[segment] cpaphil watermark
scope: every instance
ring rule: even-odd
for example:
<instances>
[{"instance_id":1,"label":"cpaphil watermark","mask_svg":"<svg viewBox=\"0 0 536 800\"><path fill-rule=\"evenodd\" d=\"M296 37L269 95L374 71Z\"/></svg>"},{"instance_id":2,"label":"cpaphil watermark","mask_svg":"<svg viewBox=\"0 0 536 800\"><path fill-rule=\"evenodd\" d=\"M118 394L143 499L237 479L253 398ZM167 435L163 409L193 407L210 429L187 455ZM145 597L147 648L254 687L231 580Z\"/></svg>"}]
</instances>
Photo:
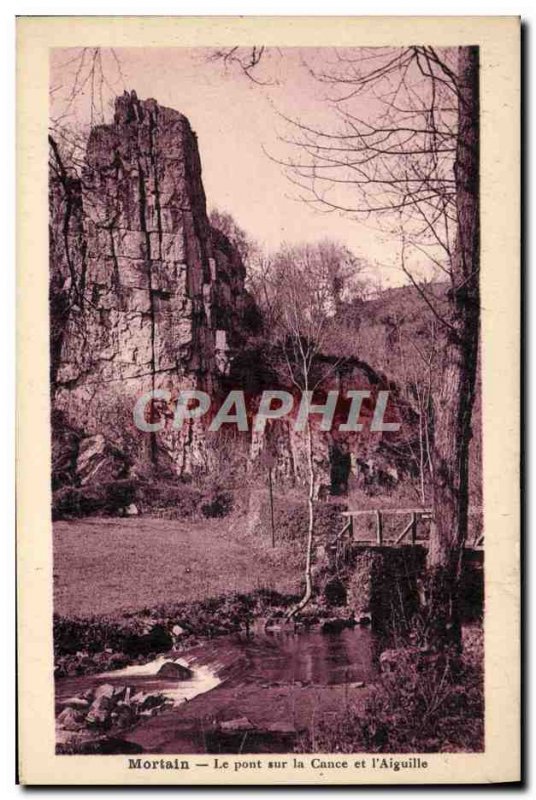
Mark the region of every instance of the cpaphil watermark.
<instances>
[{"instance_id":1,"label":"cpaphil watermark","mask_svg":"<svg viewBox=\"0 0 536 800\"><path fill-rule=\"evenodd\" d=\"M140 396L133 409L134 423L141 432L154 433L161 431L166 425L166 418L172 417L172 427L177 430L181 429L185 422L204 419L209 432L218 432L223 425L231 425L244 432L249 431L262 434L269 420L289 420L296 432L305 431L309 419L313 417L318 420L320 431L360 432L369 424L371 433L395 432L400 430L401 424L399 420L390 419L388 414L389 390L374 391L362 389L339 391L334 389L323 394L319 402L312 391L301 392L299 396L284 390L264 390L253 404L245 392L239 389L232 390L220 401L214 402L207 392L192 389L180 391L176 401L169 389L153 389Z\"/></svg>"}]
</instances>

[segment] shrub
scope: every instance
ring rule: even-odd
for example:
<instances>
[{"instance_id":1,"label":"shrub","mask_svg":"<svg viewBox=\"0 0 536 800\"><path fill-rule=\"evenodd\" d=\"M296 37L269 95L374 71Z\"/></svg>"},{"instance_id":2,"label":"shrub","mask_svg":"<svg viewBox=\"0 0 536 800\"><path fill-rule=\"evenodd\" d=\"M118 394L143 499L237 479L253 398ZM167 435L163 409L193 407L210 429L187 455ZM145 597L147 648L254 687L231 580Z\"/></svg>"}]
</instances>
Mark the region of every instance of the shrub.
<instances>
[{"instance_id":1,"label":"shrub","mask_svg":"<svg viewBox=\"0 0 536 800\"><path fill-rule=\"evenodd\" d=\"M484 701L482 660L475 661L473 657L459 661L457 657L422 655L416 659L414 651L401 649L392 672L384 673L373 688L364 708L358 709L348 704L336 720L321 721L300 744L302 752L310 752L314 746L315 752L371 752L394 753L423 752L482 752L484 745Z\"/></svg>"},{"instance_id":2,"label":"shrub","mask_svg":"<svg viewBox=\"0 0 536 800\"><path fill-rule=\"evenodd\" d=\"M276 536L279 541L299 541L305 538L307 534L309 513L307 503L301 500L277 497L274 501L274 521ZM316 536L331 536L337 533L341 526L341 511L346 509L346 505L324 502L314 502L314 523ZM267 500L261 504L259 526L259 533L267 534L271 528L270 504Z\"/></svg>"},{"instance_id":3,"label":"shrub","mask_svg":"<svg viewBox=\"0 0 536 800\"><path fill-rule=\"evenodd\" d=\"M105 485L106 511L115 512L120 508L124 508L136 501L137 484L134 479L121 479Z\"/></svg>"},{"instance_id":4,"label":"shrub","mask_svg":"<svg viewBox=\"0 0 536 800\"><path fill-rule=\"evenodd\" d=\"M52 520L67 518L85 516L103 511L105 506L105 499L104 492L98 487L91 486L87 487L78 487L66 486L59 489L53 493L52 508Z\"/></svg>"},{"instance_id":5,"label":"shrub","mask_svg":"<svg viewBox=\"0 0 536 800\"><path fill-rule=\"evenodd\" d=\"M107 483L86 485L81 487L65 486L53 492L52 513L53 520L75 518L93 515L115 515L131 504L136 504L141 512L174 519L187 519L202 516L209 518L223 517L230 513L234 505L233 493L216 487L197 488L189 483L178 480L159 480L154 479L120 479Z\"/></svg>"},{"instance_id":6,"label":"shrub","mask_svg":"<svg viewBox=\"0 0 536 800\"><path fill-rule=\"evenodd\" d=\"M150 513L170 512L174 518L190 518L196 516L203 498L202 492L186 482L175 480L160 480L154 479L140 484L138 491L138 501L141 512Z\"/></svg>"},{"instance_id":7,"label":"shrub","mask_svg":"<svg viewBox=\"0 0 536 800\"><path fill-rule=\"evenodd\" d=\"M215 490L212 494L209 500L202 505L201 508L203 515L208 518L219 518L227 516L231 511L233 507L233 496L229 491Z\"/></svg>"},{"instance_id":8,"label":"shrub","mask_svg":"<svg viewBox=\"0 0 536 800\"><path fill-rule=\"evenodd\" d=\"M142 512L152 513L169 518L193 518L202 515L208 518L226 516L233 508L233 493L212 487L197 487L187 482L178 479L174 481L164 480L155 480L142 483L138 490L138 501Z\"/></svg>"},{"instance_id":9,"label":"shrub","mask_svg":"<svg viewBox=\"0 0 536 800\"><path fill-rule=\"evenodd\" d=\"M116 514L121 509L127 506L135 501L137 485L134 479L120 479L109 483L99 484L90 484L82 487L64 486L53 492L52 507L52 520L81 517L96 514Z\"/></svg>"}]
</instances>

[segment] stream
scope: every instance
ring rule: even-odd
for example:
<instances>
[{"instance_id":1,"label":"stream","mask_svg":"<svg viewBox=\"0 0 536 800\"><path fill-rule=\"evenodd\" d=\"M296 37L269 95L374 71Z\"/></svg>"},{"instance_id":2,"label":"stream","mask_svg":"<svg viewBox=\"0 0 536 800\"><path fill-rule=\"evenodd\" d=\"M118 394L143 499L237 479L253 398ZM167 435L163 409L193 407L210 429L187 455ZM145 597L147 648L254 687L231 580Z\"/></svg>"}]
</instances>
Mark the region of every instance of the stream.
<instances>
[{"instance_id":1,"label":"stream","mask_svg":"<svg viewBox=\"0 0 536 800\"><path fill-rule=\"evenodd\" d=\"M103 674L60 678L56 682L56 704L60 708L69 697L78 697L102 684L132 687L132 691L163 694L170 700L170 707L159 714L142 719L131 729L121 734L121 740L143 752L155 753L252 752L288 752L296 738L316 720L337 713L343 704L363 696L365 688L377 674L378 639L369 628L357 627L334 633L324 633L318 630L299 632L274 631L259 634L226 636L207 641L188 651L171 651L146 664L131 666ZM156 675L163 663L174 660L193 671L192 678L183 681Z\"/></svg>"}]
</instances>

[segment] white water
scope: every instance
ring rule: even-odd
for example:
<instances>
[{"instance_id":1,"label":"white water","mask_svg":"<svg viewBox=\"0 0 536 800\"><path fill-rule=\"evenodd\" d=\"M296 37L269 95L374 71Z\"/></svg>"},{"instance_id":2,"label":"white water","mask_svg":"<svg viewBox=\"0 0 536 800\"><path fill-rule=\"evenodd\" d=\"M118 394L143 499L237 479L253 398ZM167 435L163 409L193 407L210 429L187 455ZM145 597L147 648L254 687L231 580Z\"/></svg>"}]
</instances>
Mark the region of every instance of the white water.
<instances>
[{"instance_id":1,"label":"white water","mask_svg":"<svg viewBox=\"0 0 536 800\"><path fill-rule=\"evenodd\" d=\"M114 684L126 682L118 679L132 679L133 686L136 691L141 691L147 694L161 694L173 701L175 706L192 699L198 695L209 691L222 683L217 673L217 667L213 665L194 664L184 659L179 659L168 656L161 656L145 664L134 664L121 669L105 672L84 678L65 679L65 684L71 684L70 689L81 690L84 684L95 686L106 682ZM176 680L159 676L158 672L163 664L172 661L192 670L193 674L191 678L186 680Z\"/></svg>"}]
</instances>

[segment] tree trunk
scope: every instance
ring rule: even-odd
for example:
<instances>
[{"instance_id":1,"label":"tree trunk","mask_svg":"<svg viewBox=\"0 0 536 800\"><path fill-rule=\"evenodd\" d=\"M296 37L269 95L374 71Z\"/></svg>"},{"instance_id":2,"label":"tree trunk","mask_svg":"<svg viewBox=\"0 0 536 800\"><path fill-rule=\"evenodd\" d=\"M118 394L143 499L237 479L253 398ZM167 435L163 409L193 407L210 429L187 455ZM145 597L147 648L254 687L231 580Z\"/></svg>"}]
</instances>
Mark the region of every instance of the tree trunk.
<instances>
[{"instance_id":1,"label":"tree trunk","mask_svg":"<svg viewBox=\"0 0 536 800\"><path fill-rule=\"evenodd\" d=\"M477 365L480 317L479 278L480 236L479 209L479 68L477 47L460 47L458 53L458 129L455 171L457 218L457 238L450 266L451 285L449 291L448 328L444 347L440 389L434 403L434 431L433 454L434 484L434 521L428 557L429 577L428 605L430 626L429 643L436 648L460 643L459 589L463 550L467 534L469 490L468 477L468 459Z\"/></svg>"},{"instance_id":2,"label":"tree trunk","mask_svg":"<svg viewBox=\"0 0 536 800\"><path fill-rule=\"evenodd\" d=\"M305 581L305 590L302 598L297 605L293 607L287 615L288 619L292 619L295 615L307 605L311 599L313 590L312 571L313 548L314 542L314 506L315 484L315 475L313 455L313 447L312 434L310 421L308 418L307 423L307 457L309 477L308 494L308 528L306 548Z\"/></svg>"}]
</instances>

